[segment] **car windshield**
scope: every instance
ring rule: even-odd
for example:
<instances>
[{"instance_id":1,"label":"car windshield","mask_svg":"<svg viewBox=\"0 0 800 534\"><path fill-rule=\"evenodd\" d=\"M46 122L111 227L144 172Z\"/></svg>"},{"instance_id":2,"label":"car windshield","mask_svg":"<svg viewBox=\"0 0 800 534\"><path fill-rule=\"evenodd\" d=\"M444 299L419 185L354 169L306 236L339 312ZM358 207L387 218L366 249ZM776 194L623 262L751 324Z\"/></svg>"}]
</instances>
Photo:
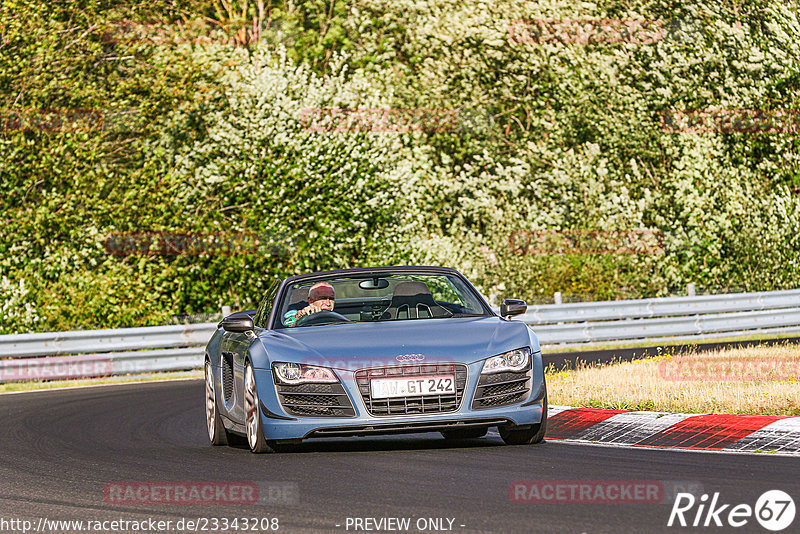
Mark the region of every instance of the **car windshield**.
<instances>
[{"instance_id":1,"label":"car windshield","mask_svg":"<svg viewBox=\"0 0 800 534\"><path fill-rule=\"evenodd\" d=\"M293 328L351 322L370 322L431 319L472 316L485 316L490 314L472 288L455 274L379 273L325 278L289 285L284 291L276 324L276 328Z\"/></svg>"}]
</instances>

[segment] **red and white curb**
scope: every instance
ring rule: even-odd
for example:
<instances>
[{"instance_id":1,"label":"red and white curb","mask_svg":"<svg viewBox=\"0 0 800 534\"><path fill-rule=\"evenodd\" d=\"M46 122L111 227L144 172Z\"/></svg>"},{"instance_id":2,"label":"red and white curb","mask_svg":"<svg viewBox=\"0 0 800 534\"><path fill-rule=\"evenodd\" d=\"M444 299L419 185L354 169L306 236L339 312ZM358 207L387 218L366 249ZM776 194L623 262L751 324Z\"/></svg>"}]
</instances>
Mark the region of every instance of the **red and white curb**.
<instances>
[{"instance_id":1,"label":"red and white curb","mask_svg":"<svg viewBox=\"0 0 800 534\"><path fill-rule=\"evenodd\" d=\"M671 413L549 406L546 439L609 444L623 446L652 448L739 452L758 452L800 455L800 417L755 415L702 414Z\"/></svg>"}]
</instances>

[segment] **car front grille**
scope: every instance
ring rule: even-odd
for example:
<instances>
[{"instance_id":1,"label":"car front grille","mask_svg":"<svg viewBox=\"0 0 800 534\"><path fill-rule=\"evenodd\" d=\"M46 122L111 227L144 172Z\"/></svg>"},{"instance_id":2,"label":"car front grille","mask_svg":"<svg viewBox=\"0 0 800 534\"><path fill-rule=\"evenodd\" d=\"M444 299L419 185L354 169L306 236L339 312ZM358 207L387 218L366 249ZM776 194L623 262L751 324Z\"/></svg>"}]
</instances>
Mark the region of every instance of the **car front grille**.
<instances>
[{"instance_id":1,"label":"car front grille","mask_svg":"<svg viewBox=\"0 0 800 534\"><path fill-rule=\"evenodd\" d=\"M479 379L472 405L472 409L481 409L505 406L521 402L529 395L531 387L531 368L523 371L515 372L503 372L494 374L482 375Z\"/></svg>"},{"instance_id":2,"label":"car front grille","mask_svg":"<svg viewBox=\"0 0 800 534\"><path fill-rule=\"evenodd\" d=\"M378 367L358 370L355 374L356 382L365 405L371 415L378 416L411 415L443 413L456 411L459 407L463 397L467 379L467 370L466 365L447 363L445 364L427 364ZM370 383L372 378L400 378L434 376L436 375L454 375L456 392L452 394L410 396L380 399L372 399Z\"/></svg>"},{"instance_id":3,"label":"car front grille","mask_svg":"<svg viewBox=\"0 0 800 534\"><path fill-rule=\"evenodd\" d=\"M338 383L334 384L310 384L288 385L276 383L276 387L281 405L288 414L300 416L325 417L355 417L355 411L342 385Z\"/></svg>"}]
</instances>

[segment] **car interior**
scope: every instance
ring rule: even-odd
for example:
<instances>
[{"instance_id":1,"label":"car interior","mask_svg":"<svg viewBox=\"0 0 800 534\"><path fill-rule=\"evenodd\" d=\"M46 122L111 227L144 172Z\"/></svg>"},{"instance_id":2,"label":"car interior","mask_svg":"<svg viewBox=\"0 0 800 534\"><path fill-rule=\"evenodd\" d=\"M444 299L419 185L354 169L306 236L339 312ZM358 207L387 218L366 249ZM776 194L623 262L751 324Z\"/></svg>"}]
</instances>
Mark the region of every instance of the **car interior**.
<instances>
[{"instance_id":1,"label":"car interior","mask_svg":"<svg viewBox=\"0 0 800 534\"><path fill-rule=\"evenodd\" d=\"M338 292L333 311L354 322L363 322L448 317L469 312L466 308L459 303L436 300L426 282L404 279L391 279L392 291L389 295L384 290L380 296L366 296L362 290L362 296L338 298ZM308 305L308 293L310 284L292 290L286 311L299 311ZM390 286L385 279L377 279L386 284L373 289L382 289ZM361 281L360 287L370 289L369 285Z\"/></svg>"}]
</instances>

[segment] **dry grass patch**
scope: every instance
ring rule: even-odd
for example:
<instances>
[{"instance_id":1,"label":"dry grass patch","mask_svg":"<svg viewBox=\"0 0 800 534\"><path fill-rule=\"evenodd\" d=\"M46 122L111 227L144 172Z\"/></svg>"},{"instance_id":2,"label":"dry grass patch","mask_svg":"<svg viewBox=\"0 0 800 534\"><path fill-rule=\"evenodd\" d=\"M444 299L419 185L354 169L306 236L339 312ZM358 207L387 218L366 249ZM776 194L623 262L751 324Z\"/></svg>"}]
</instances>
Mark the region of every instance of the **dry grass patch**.
<instances>
[{"instance_id":1,"label":"dry grass patch","mask_svg":"<svg viewBox=\"0 0 800 534\"><path fill-rule=\"evenodd\" d=\"M574 370L558 371L549 367L547 374L548 395L551 404L600 408L699 413L740 413L800 416L800 345L780 345L729 349L678 355L670 354L629 362L624 362L601 366L581 366Z\"/></svg>"}]
</instances>

